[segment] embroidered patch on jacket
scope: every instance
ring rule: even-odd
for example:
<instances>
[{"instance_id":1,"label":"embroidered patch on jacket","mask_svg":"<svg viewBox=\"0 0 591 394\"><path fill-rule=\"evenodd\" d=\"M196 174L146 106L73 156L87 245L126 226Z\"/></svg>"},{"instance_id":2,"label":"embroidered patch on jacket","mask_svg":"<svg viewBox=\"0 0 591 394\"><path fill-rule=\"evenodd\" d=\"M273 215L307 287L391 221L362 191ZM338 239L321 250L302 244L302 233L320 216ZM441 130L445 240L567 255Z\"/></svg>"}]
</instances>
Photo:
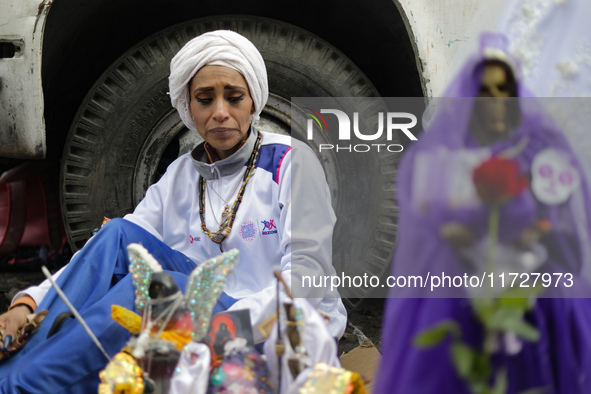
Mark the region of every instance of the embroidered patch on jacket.
<instances>
[{"instance_id":1,"label":"embroidered patch on jacket","mask_svg":"<svg viewBox=\"0 0 591 394\"><path fill-rule=\"evenodd\" d=\"M250 221L245 221L240 227L240 228L239 232L241 237L246 241L251 241L255 239L257 234L257 229L254 223Z\"/></svg>"},{"instance_id":2,"label":"embroidered patch on jacket","mask_svg":"<svg viewBox=\"0 0 591 394\"><path fill-rule=\"evenodd\" d=\"M266 220L262 220L261 222L264 226L261 232L263 236L264 235L268 235L277 234L277 229L274 223L274 219L269 219L268 221Z\"/></svg>"}]
</instances>

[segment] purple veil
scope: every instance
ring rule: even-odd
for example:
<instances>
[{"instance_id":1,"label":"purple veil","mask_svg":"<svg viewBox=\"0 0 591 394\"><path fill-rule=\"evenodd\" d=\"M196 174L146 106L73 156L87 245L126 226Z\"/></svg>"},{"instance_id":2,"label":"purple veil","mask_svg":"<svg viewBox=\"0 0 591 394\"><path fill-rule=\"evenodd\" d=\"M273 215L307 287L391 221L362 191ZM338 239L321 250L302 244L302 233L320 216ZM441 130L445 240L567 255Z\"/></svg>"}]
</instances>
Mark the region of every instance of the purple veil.
<instances>
[{"instance_id":1,"label":"purple veil","mask_svg":"<svg viewBox=\"0 0 591 394\"><path fill-rule=\"evenodd\" d=\"M541 339L536 343L525 342L517 355L500 352L494 364L508 367L509 393L543 387L547 393L582 393L591 391L591 306L589 302L591 255L588 244L591 232L591 195L580 164L560 130L547 114L541 101L532 97L520 81L518 62L507 54L507 41L502 35L484 34L479 52L468 61L448 88L444 98L432 99L425 123L425 131L419 139L403 156L397 181L397 199L400 210L397 241L392 266L392 276L401 276L456 275L482 271L470 266L468 259L440 237L440 229L445 223L457 222L469 228L477 240L486 239L490 207L475 200L470 168L494 155L508 156L519 163L519 172L533 182L537 175L533 169L544 151L551 148L571 171L578 174L577 187L570 190L567 200L558 203L541 203L538 195L529 188L500 208L499 242L509 248L520 234L541 219L551 222L551 230L537 245L540 250L534 272L572 273L574 285L546 289L526 319L540 331ZM413 346L414 335L444 319L454 319L461 325L465 341L477 347L482 342L482 329L474 317L464 288L432 288L419 286L391 287L383 327L383 356L375 388L376 393L468 393L467 387L457 375L451 362L448 341L428 350ZM518 97L510 100L509 113L514 116L510 136L487 146L480 146L470 131L470 124L476 103L480 80L483 62L493 59L509 64L516 80ZM515 272L528 272L523 267L513 266Z\"/></svg>"},{"instance_id":2,"label":"purple veil","mask_svg":"<svg viewBox=\"0 0 591 394\"><path fill-rule=\"evenodd\" d=\"M537 220L548 219L552 225L552 232L541 241L548 256L545 262L552 265L552 269L570 273L584 281L565 292L546 292L545 297L577 296L586 298L590 295L587 284L591 282L591 255L588 244L591 232L591 195L580 164L560 129L553 122L539 99L533 98L520 82L517 62L505 53L506 41L502 35L484 34L482 39L480 52L469 60L446 91L446 97L433 99L434 115L426 123L425 132L403 157L397 182L397 198L400 209L399 232L392 271L396 275L426 275L432 271L458 274L466 272L466 267L458 263L458 254L439 235L439 230L445 222L458 222L468 226L479 240L487 234L489 207L477 201L471 178L471 170L478 163L494 155L507 155L519 163L520 173L532 180L532 164L540 152L550 148L559 153L574 173L578 174L578 187L570 192L570 197L561 204L543 204L528 190L502 206L500 224L500 241L508 244L515 240L523 230L533 225ZM475 104L484 98L476 98L483 62L489 59L501 60L510 65L516 76L518 98L507 99L509 116L515 116L514 125L508 138L487 146L480 146L471 133L469 126ZM461 297L466 294L455 290L450 293L443 290L436 292L407 288L394 288L390 297L439 297L443 295Z\"/></svg>"}]
</instances>

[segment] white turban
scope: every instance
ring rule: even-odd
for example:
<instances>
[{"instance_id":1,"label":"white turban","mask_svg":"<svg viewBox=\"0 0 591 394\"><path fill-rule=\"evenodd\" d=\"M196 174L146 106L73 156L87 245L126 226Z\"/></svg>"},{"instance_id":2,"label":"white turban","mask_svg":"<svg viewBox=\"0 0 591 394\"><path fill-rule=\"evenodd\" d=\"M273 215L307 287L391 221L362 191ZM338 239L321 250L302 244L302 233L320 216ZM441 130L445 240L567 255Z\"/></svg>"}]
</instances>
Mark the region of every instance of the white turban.
<instances>
[{"instance_id":1,"label":"white turban","mask_svg":"<svg viewBox=\"0 0 591 394\"><path fill-rule=\"evenodd\" d=\"M194 75L203 67L207 65L217 65L229 67L237 71L243 75L248 85L251 97L255 106L254 120L257 120L268 99L268 83L265 63L259 51L250 41L238 33L227 30L218 30L203 34L189 41L172 59L170 67L169 87L172 106L177 109L181 119L186 126L193 131L197 131L190 109L190 103L189 84Z\"/></svg>"}]
</instances>

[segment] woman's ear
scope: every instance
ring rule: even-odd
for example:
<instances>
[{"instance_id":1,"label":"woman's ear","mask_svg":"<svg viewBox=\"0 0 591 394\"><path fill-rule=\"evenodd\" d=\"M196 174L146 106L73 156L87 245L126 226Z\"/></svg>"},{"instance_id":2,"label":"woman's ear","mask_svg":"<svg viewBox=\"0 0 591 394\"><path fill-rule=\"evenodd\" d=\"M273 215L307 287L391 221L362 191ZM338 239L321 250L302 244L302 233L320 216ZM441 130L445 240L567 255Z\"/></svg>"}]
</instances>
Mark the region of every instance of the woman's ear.
<instances>
[{"instance_id":1,"label":"woman's ear","mask_svg":"<svg viewBox=\"0 0 591 394\"><path fill-rule=\"evenodd\" d=\"M254 102L251 107L251 109L250 114L253 115L254 115L255 111L255 109Z\"/></svg>"}]
</instances>

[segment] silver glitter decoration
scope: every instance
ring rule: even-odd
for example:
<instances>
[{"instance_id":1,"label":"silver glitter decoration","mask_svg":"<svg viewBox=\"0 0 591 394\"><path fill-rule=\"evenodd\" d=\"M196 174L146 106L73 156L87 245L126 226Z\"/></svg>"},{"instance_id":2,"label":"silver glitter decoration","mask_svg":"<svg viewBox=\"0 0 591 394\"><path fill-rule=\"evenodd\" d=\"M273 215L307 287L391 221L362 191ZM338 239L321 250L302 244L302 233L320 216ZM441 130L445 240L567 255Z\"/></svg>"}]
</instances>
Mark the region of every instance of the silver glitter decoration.
<instances>
[{"instance_id":1,"label":"silver glitter decoration","mask_svg":"<svg viewBox=\"0 0 591 394\"><path fill-rule=\"evenodd\" d=\"M189 276L184 297L184 304L191 314L193 322L193 341L201 341L207 333L212 315L213 308L222 292L226 282L226 278L233 270L239 259L239 252L236 248L208 260L196 267ZM161 267L145 248L138 244L129 244L128 249L130 264L129 270L132 275L132 279L135 290L135 304L138 310L142 312L149 298L149 289L153 273L162 271Z\"/></svg>"},{"instance_id":2,"label":"silver glitter decoration","mask_svg":"<svg viewBox=\"0 0 591 394\"><path fill-rule=\"evenodd\" d=\"M193 340L198 342L202 340L207 333L211 318L213 308L222 292L226 282L226 278L232 271L239 260L239 251L235 248L216 257L210 259L198 266L191 274L187 284L185 295L187 298L187 307L190 311L194 322Z\"/></svg>"},{"instance_id":3,"label":"silver glitter decoration","mask_svg":"<svg viewBox=\"0 0 591 394\"><path fill-rule=\"evenodd\" d=\"M141 313L149 297L149 287L153 273L162 271L161 267L158 263L149 253L144 247L138 244L131 244L127 247L130 264L129 270L132 275L132 280L135 290L135 306Z\"/></svg>"}]
</instances>

